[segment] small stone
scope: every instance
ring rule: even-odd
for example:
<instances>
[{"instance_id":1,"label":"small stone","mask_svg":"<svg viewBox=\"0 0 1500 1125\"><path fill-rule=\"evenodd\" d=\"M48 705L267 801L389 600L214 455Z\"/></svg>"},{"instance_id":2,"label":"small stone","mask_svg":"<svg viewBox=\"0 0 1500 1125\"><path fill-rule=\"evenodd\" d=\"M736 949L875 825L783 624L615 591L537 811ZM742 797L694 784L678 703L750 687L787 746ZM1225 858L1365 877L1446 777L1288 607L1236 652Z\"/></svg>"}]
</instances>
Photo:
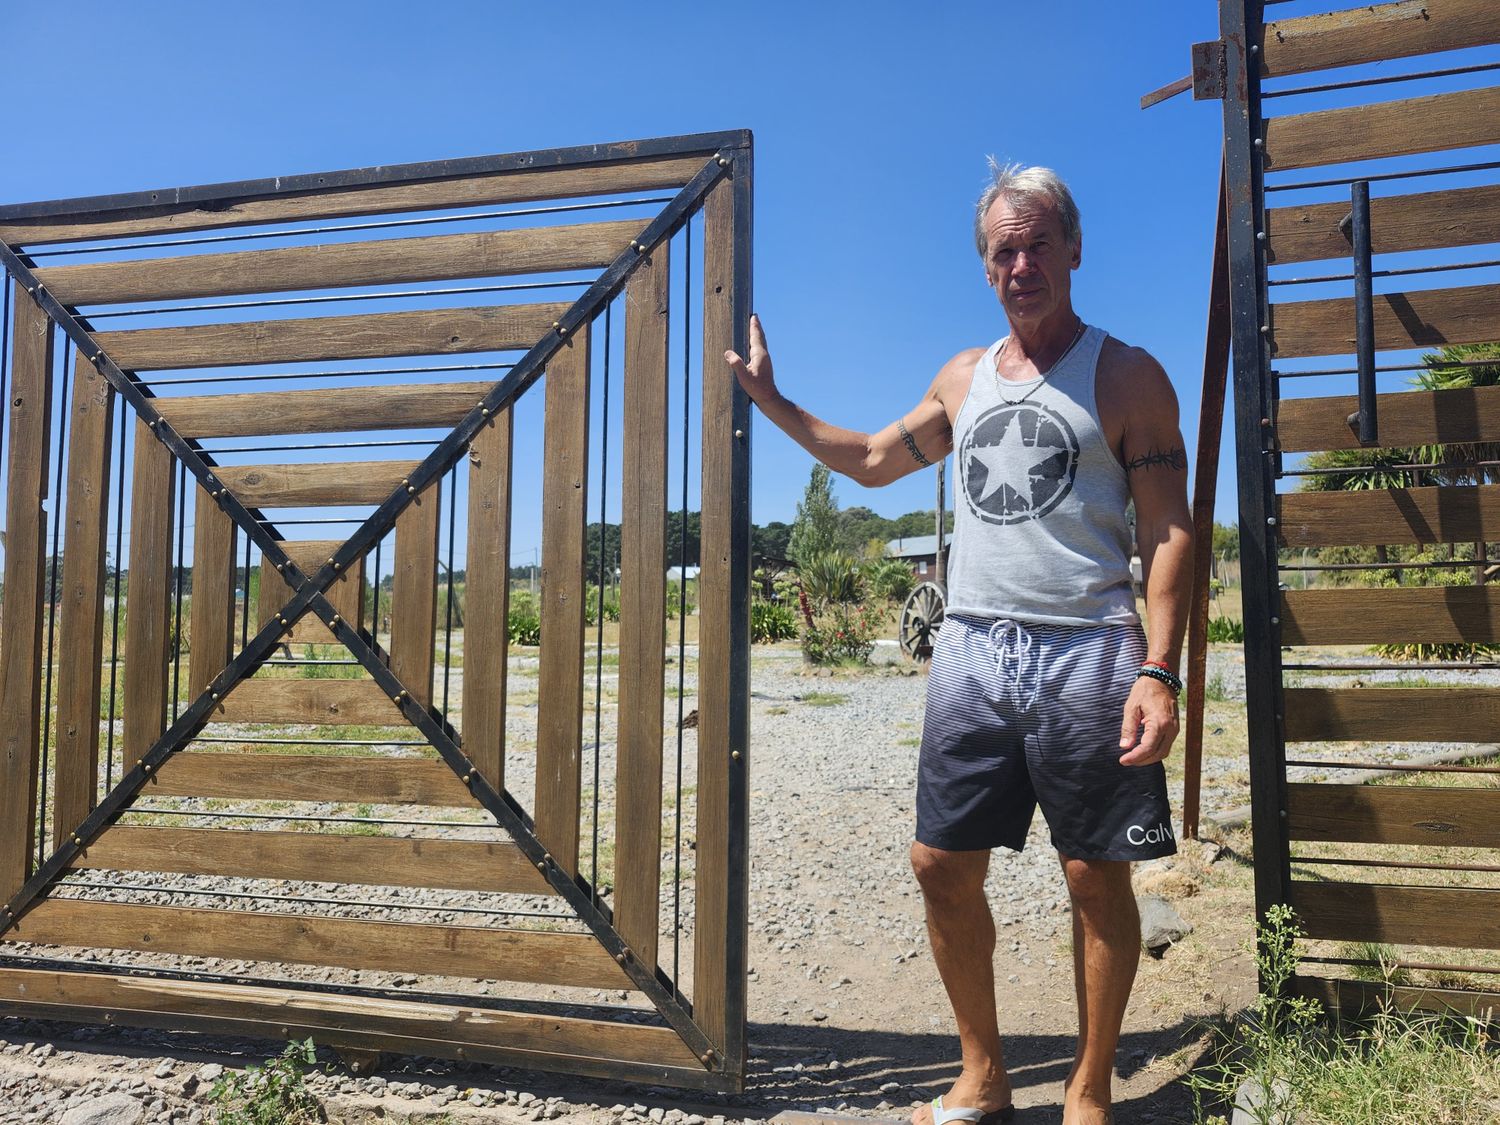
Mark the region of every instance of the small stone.
<instances>
[{"instance_id":1,"label":"small stone","mask_svg":"<svg viewBox=\"0 0 1500 1125\"><path fill-rule=\"evenodd\" d=\"M125 1094L113 1094L83 1103L67 1111L60 1120L60 1125L139 1125L146 1111L140 1102Z\"/></svg>"},{"instance_id":2,"label":"small stone","mask_svg":"<svg viewBox=\"0 0 1500 1125\"><path fill-rule=\"evenodd\" d=\"M1169 947L1193 931L1193 927L1163 898L1150 894L1138 896L1137 900L1140 916L1143 946L1156 958L1160 958Z\"/></svg>"},{"instance_id":3,"label":"small stone","mask_svg":"<svg viewBox=\"0 0 1500 1125\"><path fill-rule=\"evenodd\" d=\"M199 1068L195 1075L201 1083L213 1083L222 1077L225 1071L222 1065L215 1063L209 1063Z\"/></svg>"},{"instance_id":4,"label":"small stone","mask_svg":"<svg viewBox=\"0 0 1500 1125\"><path fill-rule=\"evenodd\" d=\"M164 1079L170 1077L174 1072L174 1066L171 1060L165 1060L157 1066L154 1072L154 1076L159 1079Z\"/></svg>"}]
</instances>

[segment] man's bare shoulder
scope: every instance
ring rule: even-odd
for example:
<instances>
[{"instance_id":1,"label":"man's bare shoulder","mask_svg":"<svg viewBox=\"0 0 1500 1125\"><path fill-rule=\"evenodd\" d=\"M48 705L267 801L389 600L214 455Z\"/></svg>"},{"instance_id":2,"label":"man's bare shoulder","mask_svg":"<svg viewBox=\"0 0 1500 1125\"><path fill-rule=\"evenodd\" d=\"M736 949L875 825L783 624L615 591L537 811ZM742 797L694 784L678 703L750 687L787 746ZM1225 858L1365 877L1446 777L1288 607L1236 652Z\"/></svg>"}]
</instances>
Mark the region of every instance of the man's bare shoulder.
<instances>
[{"instance_id":1,"label":"man's bare shoulder","mask_svg":"<svg viewBox=\"0 0 1500 1125\"><path fill-rule=\"evenodd\" d=\"M1127 344L1110 335L1106 340L1101 352L1098 370L1098 393L1123 403L1135 401L1144 404L1154 400L1160 402L1164 396L1175 404L1176 396L1170 380L1162 365L1145 349Z\"/></svg>"},{"instance_id":2,"label":"man's bare shoulder","mask_svg":"<svg viewBox=\"0 0 1500 1125\"><path fill-rule=\"evenodd\" d=\"M976 364L988 349L981 347L975 347L960 351L947 361L939 371L928 394L946 403L954 396L960 401L967 394Z\"/></svg>"}]
</instances>

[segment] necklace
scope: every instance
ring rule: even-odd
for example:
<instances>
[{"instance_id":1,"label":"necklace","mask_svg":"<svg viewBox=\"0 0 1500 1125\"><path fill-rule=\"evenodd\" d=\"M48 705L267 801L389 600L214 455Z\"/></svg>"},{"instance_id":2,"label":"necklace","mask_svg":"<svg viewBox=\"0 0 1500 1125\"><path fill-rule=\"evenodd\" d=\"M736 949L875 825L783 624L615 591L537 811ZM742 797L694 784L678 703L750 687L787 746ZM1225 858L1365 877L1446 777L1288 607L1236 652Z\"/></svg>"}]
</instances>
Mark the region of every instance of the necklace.
<instances>
[{"instance_id":1,"label":"necklace","mask_svg":"<svg viewBox=\"0 0 1500 1125\"><path fill-rule=\"evenodd\" d=\"M1045 372L1040 373L1031 388L1017 399L1009 399L1004 392L1004 382L1000 377L998 367L999 361L1009 343L1010 336L1006 337L995 357L994 372L998 393L1003 402L1008 405L1017 405L1023 402L1044 385L1052 373L1071 353L1077 345L1085 331L1087 325L1079 317L1079 324L1074 336L1065 350Z\"/></svg>"}]
</instances>

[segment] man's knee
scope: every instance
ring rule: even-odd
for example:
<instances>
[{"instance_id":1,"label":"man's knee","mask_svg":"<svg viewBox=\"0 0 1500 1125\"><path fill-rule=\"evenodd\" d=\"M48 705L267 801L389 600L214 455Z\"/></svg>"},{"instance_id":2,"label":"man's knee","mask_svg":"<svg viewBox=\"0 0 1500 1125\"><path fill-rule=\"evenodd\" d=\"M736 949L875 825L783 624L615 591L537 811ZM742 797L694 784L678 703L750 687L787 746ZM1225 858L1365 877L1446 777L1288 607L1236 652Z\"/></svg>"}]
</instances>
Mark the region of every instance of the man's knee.
<instances>
[{"instance_id":1,"label":"man's knee","mask_svg":"<svg viewBox=\"0 0 1500 1125\"><path fill-rule=\"evenodd\" d=\"M1105 912L1131 911L1135 907L1130 878L1130 863L1122 861L1085 860L1062 856L1061 860L1071 900L1075 910L1082 914Z\"/></svg>"},{"instance_id":2,"label":"man's knee","mask_svg":"<svg viewBox=\"0 0 1500 1125\"><path fill-rule=\"evenodd\" d=\"M912 868L925 897L932 900L958 899L982 892L990 853L983 851L948 851L931 847L914 841L911 851Z\"/></svg>"}]
</instances>

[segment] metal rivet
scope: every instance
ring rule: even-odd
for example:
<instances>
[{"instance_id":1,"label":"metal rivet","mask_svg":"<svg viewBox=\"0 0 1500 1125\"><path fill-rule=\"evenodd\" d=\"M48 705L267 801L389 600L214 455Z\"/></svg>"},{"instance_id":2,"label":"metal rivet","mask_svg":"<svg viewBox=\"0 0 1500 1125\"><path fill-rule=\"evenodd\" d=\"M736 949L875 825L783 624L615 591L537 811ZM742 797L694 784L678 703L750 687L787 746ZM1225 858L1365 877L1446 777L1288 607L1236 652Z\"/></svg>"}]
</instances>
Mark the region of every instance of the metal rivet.
<instances>
[{"instance_id":1,"label":"metal rivet","mask_svg":"<svg viewBox=\"0 0 1500 1125\"><path fill-rule=\"evenodd\" d=\"M1270 618L1270 623L1273 625L1279 625L1280 621L1279 617L1274 616Z\"/></svg>"},{"instance_id":2,"label":"metal rivet","mask_svg":"<svg viewBox=\"0 0 1500 1125\"><path fill-rule=\"evenodd\" d=\"M737 439L743 439L745 435L743 430L738 429L734 431L734 437Z\"/></svg>"},{"instance_id":3,"label":"metal rivet","mask_svg":"<svg viewBox=\"0 0 1500 1125\"><path fill-rule=\"evenodd\" d=\"M721 167L728 167L731 161L726 157L720 156L717 161L718 165Z\"/></svg>"},{"instance_id":4,"label":"metal rivet","mask_svg":"<svg viewBox=\"0 0 1500 1125\"><path fill-rule=\"evenodd\" d=\"M466 785L470 782L472 774L468 773L462 774L462 780Z\"/></svg>"},{"instance_id":5,"label":"metal rivet","mask_svg":"<svg viewBox=\"0 0 1500 1125\"><path fill-rule=\"evenodd\" d=\"M626 953L622 951L615 955L615 959L621 966L625 965L628 959Z\"/></svg>"},{"instance_id":6,"label":"metal rivet","mask_svg":"<svg viewBox=\"0 0 1500 1125\"><path fill-rule=\"evenodd\" d=\"M336 614L332 618L329 623L331 627L337 626L341 620L340 616Z\"/></svg>"},{"instance_id":7,"label":"metal rivet","mask_svg":"<svg viewBox=\"0 0 1500 1125\"><path fill-rule=\"evenodd\" d=\"M700 1056L700 1060L705 1067L711 1067L714 1059L714 1052L710 1051L707 1051Z\"/></svg>"},{"instance_id":8,"label":"metal rivet","mask_svg":"<svg viewBox=\"0 0 1500 1125\"><path fill-rule=\"evenodd\" d=\"M414 486L406 485L406 491L410 494L415 494L416 490Z\"/></svg>"},{"instance_id":9,"label":"metal rivet","mask_svg":"<svg viewBox=\"0 0 1500 1125\"><path fill-rule=\"evenodd\" d=\"M1249 48L1249 53L1253 55L1254 54L1258 53L1260 49L1258 45L1251 44Z\"/></svg>"},{"instance_id":10,"label":"metal rivet","mask_svg":"<svg viewBox=\"0 0 1500 1125\"><path fill-rule=\"evenodd\" d=\"M741 760L742 755L739 750L734 750L731 755L733 760Z\"/></svg>"},{"instance_id":11,"label":"metal rivet","mask_svg":"<svg viewBox=\"0 0 1500 1125\"><path fill-rule=\"evenodd\" d=\"M1278 815L1280 819L1286 819L1288 815L1287 810L1283 809L1278 811Z\"/></svg>"},{"instance_id":12,"label":"metal rivet","mask_svg":"<svg viewBox=\"0 0 1500 1125\"><path fill-rule=\"evenodd\" d=\"M481 410L482 416L488 417L490 415L490 411L488 407L481 406Z\"/></svg>"},{"instance_id":13,"label":"metal rivet","mask_svg":"<svg viewBox=\"0 0 1500 1125\"><path fill-rule=\"evenodd\" d=\"M1260 424L1263 426L1269 426L1273 423L1269 417L1262 417L1260 420Z\"/></svg>"},{"instance_id":14,"label":"metal rivet","mask_svg":"<svg viewBox=\"0 0 1500 1125\"><path fill-rule=\"evenodd\" d=\"M211 692L211 700L217 700L220 698L219 693L215 692Z\"/></svg>"},{"instance_id":15,"label":"metal rivet","mask_svg":"<svg viewBox=\"0 0 1500 1125\"><path fill-rule=\"evenodd\" d=\"M1263 148L1264 144L1264 140L1261 138L1256 138L1253 142L1254 147L1259 148Z\"/></svg>"},{"instance_id":16,"label":"metal rivet","mask_svg":"<svg viewBox=\"0 0 1500 1125\"><path fill-rule=\"evenodd\" d=\"M552 328L560 333L562 329L560 321L553 321Z\"/></svg>"},{"instance_id":17,"label":"metal rivet","mask_svg":"<svg viewBox=\"0 0 1500 1125\"><path fill-rule=\"evenodd\" d=\"M539 871L545 871L546 865L545 861L538 861L536 865Z\"/></svg>"},{"instance_id":18,"label":"metal rivet","mask_svg":"<svg viewBox=\"0 0 1500 1125\"><path fill-rule=\"evenodd\" d=\"M282 1027L280 1030L280 1034L284 1037L288 1036L290 1030L286 1027Z\"/></svg>"},{"instance_id":19,"label":"metal rivet","mask_svg":"<svg viewBox=\"0 0 1500 1125\"><path fill-rule=\"evenodd\" d=\"M1256 235L1257 241L1265 241L1267 237L1266 231L1259 231Z\"/></svg>"},{"instance_id":20,"label":"metal rivet","mask_svg":"<svg viewBox=\"0 0 1500 1125\"><path fill-rule=\"evenodd\" d=\"M80 837L75 835L73 838L73 844L80 846L82 845L82 841Z\"/></svg>"},{"instance_id":21,"label":"metal rivet","mask_svg":"<svg viewBox=\"0 0 1500 1125\"><path fill-rule=\"evenodd\" d=\"M1277 521L1276 517L1272 516L1267 517L1267 524L1271 526L1276 525Z\"/></svg>"},{"instance_id":22,"label":"metal rivet","mask_svg":"<svg viewBox=\"0 0 1500 1125\"><path fill-rule=\"evenodd\" d=\"M553 857L548 853L544 853L543 858L543 863L550 864L554 862Z\"/></svg>"},{"instance_id":23,"label":"metal rivet","mask_svg":"<svg viewBox=\"0 0 1500 1125\"><path fill-rule=\"evenodd\" d=\"M1263 334L1269 334L1271 331L1271 326L1268 324L1262 324L1260 327L1260 332Z\"/></svg>"},{"instance_id":24,"label":"metal rivet","mask_svg":"<svg viewBox=\"0 0 1500 1125\"><path fill-rule=\"evenodd\" d=\"M283 562L276 564L276 569L280 572L284 572L287 564Z\"/></svg>"}]
</instances>

